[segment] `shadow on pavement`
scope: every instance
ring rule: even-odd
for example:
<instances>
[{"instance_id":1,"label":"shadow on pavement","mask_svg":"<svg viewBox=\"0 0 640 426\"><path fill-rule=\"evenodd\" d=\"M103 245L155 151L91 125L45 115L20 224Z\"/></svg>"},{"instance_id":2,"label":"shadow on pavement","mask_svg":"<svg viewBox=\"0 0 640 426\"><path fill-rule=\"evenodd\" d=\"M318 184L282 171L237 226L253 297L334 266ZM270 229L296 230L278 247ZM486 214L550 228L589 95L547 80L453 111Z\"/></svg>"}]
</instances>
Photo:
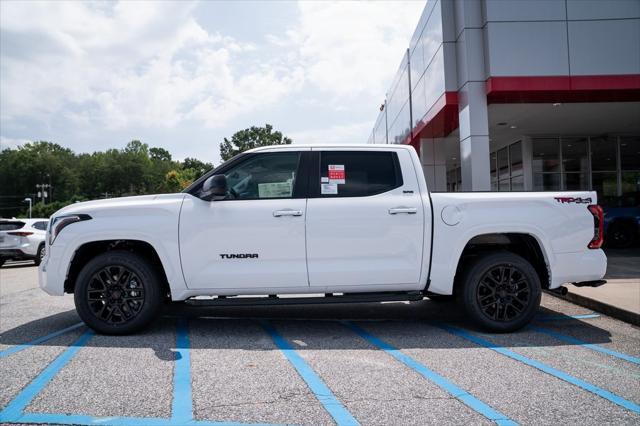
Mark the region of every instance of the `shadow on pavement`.
<instances>
[{"instance_id":1,"label":"shadow on pavement","mask_svg":"<svg viewBox=\"0 0 640 426\"><path fill-rule=\"evenodd\" d=\"M333 342L325 348L336 349L335 345L338 341L341 349L362 349L362 343L357 335L353 334L353 339L336 339L335 330L327 321L347 320L363 321L362 325L374 327L376 323L393 324L396 328L401 327L405 339L399 349L427 348L478 347L474 344L461 338L442 339L442 330L430 326L430 320L453 325L475 332L483 332L467 320L458 306L452 303L425 300L408 304L398 302L390 303L241 307L195 308L182 304L172 304L167 306L163 315L151 326L135 335L127 336L97 336L90 340L87 347L134 348L152 348L159 359L170 361L174 359L175 332L178 318L188 318L191 330L196 330L199 335L233 330L232 339L208 339L207 343L220 342L206 346L200 346L202 339L192 339L193 349L229 349L229 342L237 342L238 349L257 350L273 349L268 345L257 344L257 340L268 335L262 336L258 319L273 320L277 329L289 325L299 326L303 324L316 336L325 332L327 341ZM79 319L74 309L27 323L6 331L0 337L0 343L11 346L28 343L35 339L78 323ZM553 328L557 332L570 329L572 335L579 335L586 343L599 344L611 342L611 333L581 319L575 319L553 310L542 307L539 311L538 318L554 317ZM568 342L552 339L538 340L532 330L525 330L501 336L510 338L509 347L541 346L567 346ZM62 339L66 335L83 331L86 327L81 327L64 335L38 344L38 346L68 346L70 338ZM552 326L550 322L537 323L546 327ZM415 330L415 338L406 338L412 331ZM384 333L378 336L385 339Z\"/></svg>"}]
</instances>

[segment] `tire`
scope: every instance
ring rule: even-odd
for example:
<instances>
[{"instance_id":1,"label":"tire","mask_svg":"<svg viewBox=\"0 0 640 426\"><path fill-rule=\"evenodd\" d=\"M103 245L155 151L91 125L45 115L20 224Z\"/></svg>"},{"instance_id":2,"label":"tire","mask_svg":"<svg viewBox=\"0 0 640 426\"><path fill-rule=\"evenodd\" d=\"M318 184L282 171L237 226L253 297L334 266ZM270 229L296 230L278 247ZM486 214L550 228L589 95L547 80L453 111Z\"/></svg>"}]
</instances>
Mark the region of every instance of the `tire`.
<instances>
[{"instance_id":1,"label":"tire","mask_svg":"<svg viewBox=\"0 0 640 426\"><path fill-rule=\"evenodd\" d=\"M34 262L36 266L39 266L40 265L45 254L45 248L44 244L41 244L38 248L36 255L35 259L34 257Z\"/></svg>"},{"instance_id":2,"label":"tire","mask_svg":"<svg viewBox=\"0 0 640 426\"><path fill-rule=\"evenodd\" d=\"M536 313L541 301L541 286L539 276L531 264L523 258L510 252L501 251L485 254L469 262L464 269L462 281L461 301L467 314L472 321L488 331L501 333L515 331L527 325L533 318Z\"/></svg>"},{"instance_id":3,"label":"tire","mask_svg":"<svg viewBox=\"0 0 640 426\"><path fill-rule=\"evenodd\" d=\"M616 248L627 248L634 244L635 236L635 230L633 224L622 222L612 223L608 228L606 238L607 247Z\"/></svg>"},{"instance_id":4,"label":"tire","mask_svg":"<svg viewBox=\"0 0 640 426\"><path fill-rule=\"evenodd\" d=\"M163 297L160 280L157 273L145 259L134 253L126 251L114 250L99 255L89 261L80 272L75 284L74 299L77 312L83 321L98 333L116 335L130 334L140 330L150 323L157 315L163 303Z\"/></svg>"}]
</instances>

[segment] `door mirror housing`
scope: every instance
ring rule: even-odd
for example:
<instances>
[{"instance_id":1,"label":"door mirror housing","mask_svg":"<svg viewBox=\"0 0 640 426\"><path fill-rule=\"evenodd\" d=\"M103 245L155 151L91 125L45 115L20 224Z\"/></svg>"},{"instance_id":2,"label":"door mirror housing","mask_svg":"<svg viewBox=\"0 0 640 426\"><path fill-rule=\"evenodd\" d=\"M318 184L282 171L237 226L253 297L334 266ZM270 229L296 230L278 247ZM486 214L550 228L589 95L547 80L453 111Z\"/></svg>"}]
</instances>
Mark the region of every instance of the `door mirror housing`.
<instances>
[{"instance_id":1,"label":"door mirror housing","mask_svg":"<svg viewBox=\"0 0 640 426\"><path fill-rule=\"evenodd\" d=\"M208 201L215 201L225 199L228 191L228 186L226 176L222 174L218 174L211 176L204 181L201 192L201 198Z\"/></svg>"}]
</instances>

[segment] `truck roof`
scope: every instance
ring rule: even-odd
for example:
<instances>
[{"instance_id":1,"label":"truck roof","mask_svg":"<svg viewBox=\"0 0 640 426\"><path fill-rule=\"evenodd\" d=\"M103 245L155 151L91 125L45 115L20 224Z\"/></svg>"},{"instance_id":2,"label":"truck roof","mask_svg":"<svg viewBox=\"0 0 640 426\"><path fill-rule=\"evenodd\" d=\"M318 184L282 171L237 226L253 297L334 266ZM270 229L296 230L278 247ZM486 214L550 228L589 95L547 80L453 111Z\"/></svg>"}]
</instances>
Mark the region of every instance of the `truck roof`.
<instances>
[{"instance_id":1,"label":"truck roof","mask_svg":"<svg viewBox=\"0 0 640 426\"><path fill-rule=\"evenodd\" d=\"M391 144L290 144L286 145L275 145L260 147L245 151L246 152L255 152L276 150L299 149L342 149L365 150L403 150L412 149L411 145Z\"/></svg>"}]
</instances>

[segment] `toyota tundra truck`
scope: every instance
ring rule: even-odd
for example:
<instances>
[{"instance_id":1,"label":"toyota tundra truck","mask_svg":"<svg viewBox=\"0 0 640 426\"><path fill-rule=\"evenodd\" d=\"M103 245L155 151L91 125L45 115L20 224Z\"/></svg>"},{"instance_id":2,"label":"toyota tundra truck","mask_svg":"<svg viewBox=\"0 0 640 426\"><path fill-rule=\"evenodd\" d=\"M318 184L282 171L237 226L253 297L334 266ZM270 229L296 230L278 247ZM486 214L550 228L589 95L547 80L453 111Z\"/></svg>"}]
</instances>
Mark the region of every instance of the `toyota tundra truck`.
<instances>
[{"instance_id":1,"label":"toyota tundra truck","mask_svg":"<svg viewBox=\"0 0 640 426\"><path fill-rule=\"evenodd\" d=\"M240 154L201 177L182 193L116 198L72 204L53 214L47 232L45 256L39 268L40 287L52 296L73 293L77 312L84 322L99 333L122 334L136 332L155 319L164 303L172 301L201 306L396 301L454 298L476 324L494 333L517 330L532 320L540 303L542 290L565 289L562 284L600 285L606 270L606 258L602 250L603 216L594 192L479 192L429 193L419 157L412 147L399 145L306 146L288 145L257 148Z\"/></svg>"}]
</instances>

